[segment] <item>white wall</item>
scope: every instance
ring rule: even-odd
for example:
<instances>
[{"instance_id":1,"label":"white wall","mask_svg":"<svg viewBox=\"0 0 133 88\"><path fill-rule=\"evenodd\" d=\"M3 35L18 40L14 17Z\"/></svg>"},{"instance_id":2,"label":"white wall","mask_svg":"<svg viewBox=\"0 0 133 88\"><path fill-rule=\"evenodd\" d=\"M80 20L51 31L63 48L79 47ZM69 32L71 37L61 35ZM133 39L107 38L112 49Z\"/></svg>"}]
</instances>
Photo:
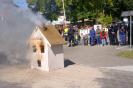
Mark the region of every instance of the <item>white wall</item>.
<instances>
[{"instance_id":1,"label":"white wall","mask_svg":"<svg viewBox=\"0 0 133 88\"><path fill-rule=\"evenodd\" d=\"M46 52L42 54L41 65L41 67L38 67L37 62L37 58L35 52L34 54L32 50L31 52L32 52L31 56L32 54L31 59L31 68L35 68L40 69L45 71L49 71L48 58L48 44L45 37L43 37L42 32L41 34L40 30L38 30L34 32L32 36L33 38L36 37L41 38L43 41L45 49L44 47L45 50L43 51ZM31 46L31 48L32 48L32 47Z\"/></svg>"},{"instance_id":2,"label":"white wall","mask_svg":"<svg viewBox=\"0 0 133 88\"><path fill-rule=\"evenodd\" d=\"M49 46L48 50L49 48L48 55L49 67L50 71L56 70L57 69L64 68L64 57L63 46L61 45L57 45L50 48Z\"/></svg>"}]
</instances>

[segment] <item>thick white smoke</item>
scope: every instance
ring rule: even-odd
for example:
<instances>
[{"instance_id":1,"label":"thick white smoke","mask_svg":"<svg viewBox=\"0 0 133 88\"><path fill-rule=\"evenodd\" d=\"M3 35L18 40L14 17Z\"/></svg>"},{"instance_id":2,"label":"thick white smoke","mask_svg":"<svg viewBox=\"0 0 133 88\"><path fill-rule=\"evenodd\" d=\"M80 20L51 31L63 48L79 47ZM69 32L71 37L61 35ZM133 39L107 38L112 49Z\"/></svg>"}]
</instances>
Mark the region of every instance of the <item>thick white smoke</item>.
<instances>
[{"instance_id":1,"label":"thick white smoke","mask_svg":"<svg viewBox=\"0 0 133 88\"><path fill-rule=\"evenodd\" d=\"M27 9L28 10L22 10L14 5L12 1L13 0L0 0L0 65L9 64L19 64L27 62L26 57L26 53L27 49L26 42L31 34L36 25L42 25L40 24L44 23L48 24L48 21L43 18L42 16L35 14L33 14L31 10Z\"/></svg>"}]
</instances>

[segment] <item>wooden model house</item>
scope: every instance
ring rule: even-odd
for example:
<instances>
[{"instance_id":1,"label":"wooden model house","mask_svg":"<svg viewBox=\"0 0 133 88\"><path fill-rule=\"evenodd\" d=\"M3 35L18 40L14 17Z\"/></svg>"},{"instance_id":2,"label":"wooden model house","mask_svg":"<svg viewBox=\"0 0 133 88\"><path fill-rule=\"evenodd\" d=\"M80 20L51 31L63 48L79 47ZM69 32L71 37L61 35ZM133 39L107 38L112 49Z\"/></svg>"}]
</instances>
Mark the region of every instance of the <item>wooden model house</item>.
<instances>
[{"instance_id":1,"label":"wooden model house","mask_svg":"<svg viewBox=\"0 0 133 88\"><path fill-rule=\"evenodd\" d=\"M29 51L28 56L30 56L31 64L31 68L34 68L46 71L50 71L62 68L64 68L64 59L63 44L65 44L65 43L64 39L63 39L55 28L54 26L45 26L39 27L40 26L36 27L31 36L28 42L29 46Z\"/></svg>"}]
</instances>

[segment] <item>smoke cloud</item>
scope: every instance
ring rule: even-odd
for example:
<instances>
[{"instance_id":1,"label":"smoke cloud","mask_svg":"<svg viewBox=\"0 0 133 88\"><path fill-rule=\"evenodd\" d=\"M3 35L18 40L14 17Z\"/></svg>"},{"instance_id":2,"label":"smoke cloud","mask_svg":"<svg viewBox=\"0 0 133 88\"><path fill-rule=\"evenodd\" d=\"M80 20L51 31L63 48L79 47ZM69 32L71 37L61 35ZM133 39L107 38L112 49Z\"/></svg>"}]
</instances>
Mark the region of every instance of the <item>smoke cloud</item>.
<instances>
[{"instance_id":1,"label":"smoke cloud","mask_svg":"<svg viewBox=\"0 0 133 88\"><path fill-rule=\"evenodd\" d=\"M22 64L28 62L27 58L26 60L26 56L27 48L26 43L32 32L36 25L49 24L49 22L39 14L35 14L29 9L21 9L17 7L14 5L12 0L0 0L0 65L9 64Z\"/></svg>"}]
</instances>

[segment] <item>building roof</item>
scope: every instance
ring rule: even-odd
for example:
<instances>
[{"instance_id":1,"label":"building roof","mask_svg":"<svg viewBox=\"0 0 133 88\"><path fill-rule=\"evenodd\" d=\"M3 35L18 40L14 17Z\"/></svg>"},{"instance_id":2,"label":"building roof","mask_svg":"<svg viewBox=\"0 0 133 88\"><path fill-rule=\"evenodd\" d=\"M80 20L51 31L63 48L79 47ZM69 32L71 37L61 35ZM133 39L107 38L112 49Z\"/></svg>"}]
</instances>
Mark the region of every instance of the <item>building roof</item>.
<instances>
[{"instance_id":1,"label":"building roof","mask_svg":"<svg viewBox=\"0 0 133 88\"><path fill-rule=\"evenodd\" d=\"M59 33L55 27L51 25L46 25L48 26L39 27L41 32L42 32L42 33L47 39L52 46L55 45L59 45L67 43L65 41Z\"/></svg>"},{"instance_id":2,"label":"building roof","mask_svg":"<svg viewBox=\"0 0 133 88\"><path fill-rule=\"evenodd\" d=\"M123 17L127 16L125 17L129 16L133 16L133 11L125 11L123 12L122 12L121 16Z\"/></svg>"}]
</instances>

